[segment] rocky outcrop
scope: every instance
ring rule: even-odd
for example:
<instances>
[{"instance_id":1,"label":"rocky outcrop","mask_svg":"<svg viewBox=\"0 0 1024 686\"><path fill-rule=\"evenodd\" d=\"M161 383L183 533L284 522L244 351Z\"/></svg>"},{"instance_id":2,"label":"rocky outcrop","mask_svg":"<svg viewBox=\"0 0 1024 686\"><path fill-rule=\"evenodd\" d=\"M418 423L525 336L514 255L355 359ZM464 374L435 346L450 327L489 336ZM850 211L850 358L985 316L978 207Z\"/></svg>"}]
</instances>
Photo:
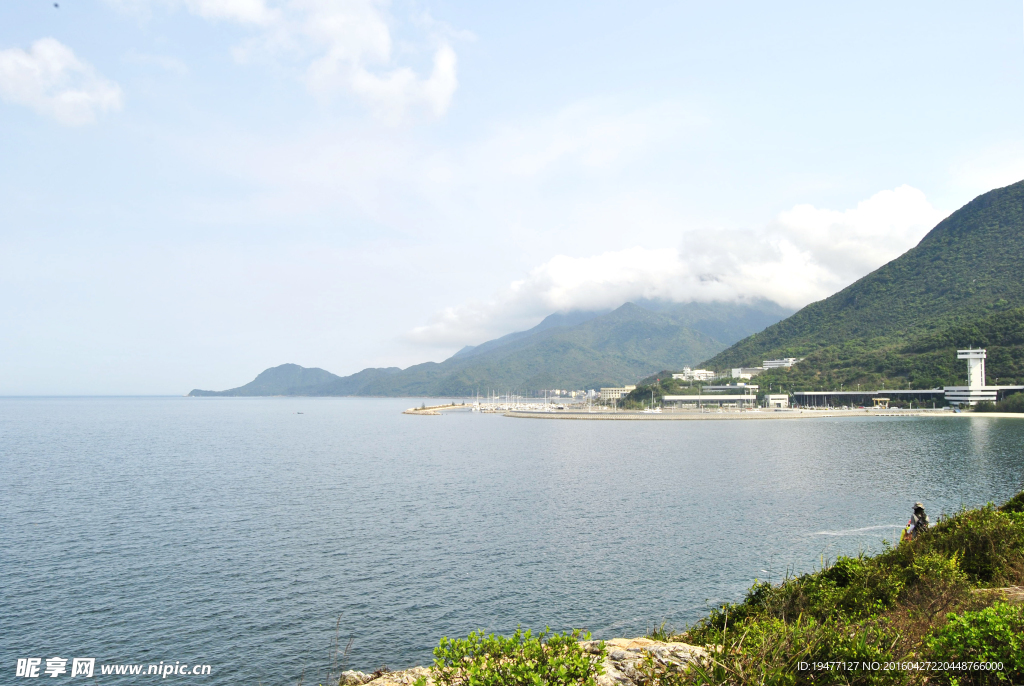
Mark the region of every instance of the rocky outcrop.
<instances>
[{"instance_id":1,"label":"rocky outcrop","mask_svg":"<svg viewBox=\"0 0 1024 686\"><path fill-rule=\"evenodd\" d=\"M422 667L414 667L406 670L387 672L378 676L356 671L347 671L342 674L340 682L342 686L359 686L363 684L372 684L372 686L412 686L419 677L426 677L428 686L433 686L434 682L430 676L429 668Z\"/></svg>"},{"instance_id":2,"label":"rocky outcrop","mask_svg":"<svg viewBox=\"0 0 1024 686\"><path fill-rule=\"evenodd\" d=\"M683 667L691 663L708 657L707 651L701 647L679 642L665 642L642 638L628 639L619 638L604 642L606 654L601 674L597 678L597 686L639 686L640 668L647 656L665 666ZM426 677L427 686L434 686L428 667L415 667L407 670L375 674L352 671L343 672L341 680L342 686L411 686L420 677ZM586 653L600 655L600 641L584 641L579 644Z\"/></svg>"},{"instance_id":3,"label":"rocky outcrop","mask_svg":"<svg viewBox=\"0 0 1024 686\"><path fill-rule=\"evenodd\" d=\"M648 654L656 662L666 666L683 667L691 663L708 657L707 651L701 647L679 642L662 642L645 638L627 639L619 638L605 642L606 655L602 672L597 679L598 686L639 686L641 673L639 669ZM592 654L599 654L600 650L598 640L580 643L584 650Z\"/></svg>"},{"instance_id":4,"label":"rocky outcrop","mask_svg":"<svg viewBox=\"0 0 1024 686\"><path fill-rule=\"evenodd\" d=\"M1020 604L1024 603L1024 587L1012 586L1013 587L981 589L976 589L972 591L975 594L987 597L993 602L999 601L1014 604Z\"/></svg>"}]
</instances>

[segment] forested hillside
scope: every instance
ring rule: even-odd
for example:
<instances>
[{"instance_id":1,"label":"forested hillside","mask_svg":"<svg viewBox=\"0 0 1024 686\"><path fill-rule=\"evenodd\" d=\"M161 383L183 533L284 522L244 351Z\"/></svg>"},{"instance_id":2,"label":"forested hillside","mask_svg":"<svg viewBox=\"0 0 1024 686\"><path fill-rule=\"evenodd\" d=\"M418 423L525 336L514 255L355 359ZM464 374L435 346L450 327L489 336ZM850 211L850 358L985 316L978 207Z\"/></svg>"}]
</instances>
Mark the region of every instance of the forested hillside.
<instances>
[{"instance_id":1,"label":"forested hillside","mask_svg":"<svg viewBox=\"0 0 1024 686\"><path fill-rule=\"evenodd\" d=\"M765 382L789 383L791 388L830 389L843 385L887 383L893 386L931 387L962 382L965 370L955 359L955 348L981 344L989 349L988 376L1001 382L1024 379L1024 291L1024 181L977 197L934 228L915 248L825 300L809 305L787 319L741 341L708 360L703 366L723 370L733 367L759 365L762 360L783 357L806 358L790 370L774 370L761 376Z\"/></svg>"}]
</instances>

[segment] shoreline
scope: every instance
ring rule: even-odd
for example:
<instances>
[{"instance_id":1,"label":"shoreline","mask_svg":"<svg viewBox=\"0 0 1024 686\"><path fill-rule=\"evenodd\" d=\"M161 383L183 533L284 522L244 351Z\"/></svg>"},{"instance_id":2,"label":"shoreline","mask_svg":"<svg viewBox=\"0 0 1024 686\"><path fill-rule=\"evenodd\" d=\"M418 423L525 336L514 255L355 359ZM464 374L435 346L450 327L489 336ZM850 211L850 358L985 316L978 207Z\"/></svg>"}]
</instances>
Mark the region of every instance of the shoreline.
<instances>
[{"instance_id":1,"label":"shoreline","mask_svg":"<svg viewBox=\"0 0 1024 686\"><path fill-rule=\"evenodd\" d=\"M630 412L601 412L567 411L535 412L514 410L503 413L504 417L531 419L606 420L621 421L651 421L754 420L782 420L866 417L970 417L1013 418L1024 419L1024 414L1016 413L993 413L953 412L946 410L783 410L768 411L748 410L742 411L702 412L690 411L654 413Z\"/></svg>"},{"instance_id":2,"label":"shoreline","mask_svg":"<svg viewBox=\"0 0 1024 686\"><path fill-rule=\"evenodd\" d=\"M878 410L870 409L842 410L802 409L774 409L731 410L702 412L694 410L673 410L657 413L645 413L641 411L581 410L553 410L549 411L488 409L478 408L479 412L485 414L501 414L505 417L527 419L552 419L594 421L715 421L738 420L786 420L863 417L885 418L945 418L962 417L1024 419L1024 413L986 412L956 412L940 409L903 410L899 409ZM446 411L473 411L474 406L467 404L444 404L415 408L408 408L401 414L427 416L440 416Z\"/></svg>"}]
</instances>

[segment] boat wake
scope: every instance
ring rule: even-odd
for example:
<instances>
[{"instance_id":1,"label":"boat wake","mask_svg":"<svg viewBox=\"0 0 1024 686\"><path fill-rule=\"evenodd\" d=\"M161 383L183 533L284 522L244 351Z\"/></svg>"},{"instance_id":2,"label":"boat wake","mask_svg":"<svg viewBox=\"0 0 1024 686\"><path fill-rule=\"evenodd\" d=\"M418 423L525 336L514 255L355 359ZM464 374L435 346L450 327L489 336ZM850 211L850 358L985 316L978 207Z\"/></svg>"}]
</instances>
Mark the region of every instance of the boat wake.
<instances>
[{"instance_id":1,"label":"boat wake","mask_svg":"<svg viewBox=\"0 0 1024 686\"><path fill-rule=\"evenodd\" d=\"M848 536L857 535L872 531L886 529L894 529L898 530L902 528L902 525L896 524L885 524L838 531L820 531L809 534L815 536Z\"/></svg>"}]
</instances>

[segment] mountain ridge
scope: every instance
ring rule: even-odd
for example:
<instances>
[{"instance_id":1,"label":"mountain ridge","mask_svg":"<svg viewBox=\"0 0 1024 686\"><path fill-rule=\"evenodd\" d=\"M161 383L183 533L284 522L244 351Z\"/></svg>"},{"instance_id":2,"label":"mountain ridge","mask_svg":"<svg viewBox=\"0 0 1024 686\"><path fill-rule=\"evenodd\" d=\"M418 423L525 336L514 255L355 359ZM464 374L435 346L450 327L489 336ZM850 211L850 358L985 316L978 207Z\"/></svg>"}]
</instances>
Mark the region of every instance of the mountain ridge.
<instances>
[{"instance_id":1,"label":"mountain ridge","mask_svg":"<svg viewBox=\"0 0 1024 686\"><path fill-rule=\"evenodd\" d=\"M535 391L547 388L594 388L632 382L667 366L692 363L727 346L730 340L717 340L710 333L734 338L737 327L745 332L763 328L791 311L767 300L756 300L743 303L713 303L659 304L647 300L645 307L629 302L611 311L576 311L549 315L531 330L509 334L476 346L467 346L442 362L426 362L406 368L368 368L344 378L322 370L283 365L266 370L249 383L226 391L192 390L191 396L314 395L432 396L463 396L492 389Z\"/></svg>"}]
</instances>

